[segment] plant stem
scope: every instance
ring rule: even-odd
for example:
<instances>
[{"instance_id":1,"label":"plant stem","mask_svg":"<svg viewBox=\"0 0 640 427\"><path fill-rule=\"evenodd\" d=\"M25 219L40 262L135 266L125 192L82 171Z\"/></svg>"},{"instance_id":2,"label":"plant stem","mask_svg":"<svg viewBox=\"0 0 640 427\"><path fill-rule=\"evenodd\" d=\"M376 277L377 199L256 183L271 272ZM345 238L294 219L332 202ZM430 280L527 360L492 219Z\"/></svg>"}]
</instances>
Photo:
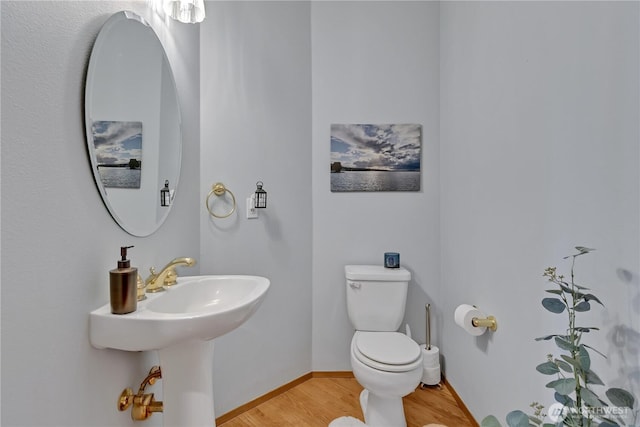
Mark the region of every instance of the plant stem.
<instances>
[{"instance_id":1,"label":"plant stem","mask_svg":"<svg viewBox=\"0 0 640 427\"><path fill-rule=\"evenodd\" d=\"M576 336L575 325L575 313L576 301L575 294L576 290L574 276L574 269L576 257L573 255L571 269L571 292L572 306L568 309L569 315L569 329L571 348L571 358L577 361L578 357L577 347L578 337ZM580 373L577 365L574 369L574 378L576 381L575 391L576 397L576 408L578 412L578 425L583 427L583 418L581 414L582 401L581 392Z\"/></svg>"}]
</instances>

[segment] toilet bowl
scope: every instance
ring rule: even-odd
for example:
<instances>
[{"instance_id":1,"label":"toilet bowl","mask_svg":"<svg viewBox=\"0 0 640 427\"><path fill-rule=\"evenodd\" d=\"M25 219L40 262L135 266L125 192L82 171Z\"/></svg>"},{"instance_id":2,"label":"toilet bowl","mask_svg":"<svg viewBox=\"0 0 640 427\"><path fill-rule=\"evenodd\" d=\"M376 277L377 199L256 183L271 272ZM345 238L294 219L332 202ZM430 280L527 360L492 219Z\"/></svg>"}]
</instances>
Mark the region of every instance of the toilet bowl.
<instances>
[{"instance_id":1,"label":"toilet bowl","mask_svg":"<svg viewBox=\"0 0 640 427\"><path fill-rule=\"evenodd\" d=\"M392 269L373 265L346 265L345 269L347 304L347 310L350 321L356 331L352 339L350 353L351 365L355 378L364 388L359 399L367 427L406 427L402 397L412 392L421 381L423 371L421 350L417 343L407 336L397 331L401 324L404 316L408 285L411 278L410 272L402 267Z\"/></svg>"},{"instance_id":2,"label":"toilet bowl","mask_svg":"<svg viewBox=\"0 0 640 427\"><path fill-rule=\"evenodd\" d=\"M407 427L403 408L402 397L414 391L422 379L422 354L417 343L405 335L398 332L368 332L356 331L351 341L351 365L355 378L365 389L360 396L360 400L365 419L366 425L372 427Z\"/></svg>"}]
</instances>

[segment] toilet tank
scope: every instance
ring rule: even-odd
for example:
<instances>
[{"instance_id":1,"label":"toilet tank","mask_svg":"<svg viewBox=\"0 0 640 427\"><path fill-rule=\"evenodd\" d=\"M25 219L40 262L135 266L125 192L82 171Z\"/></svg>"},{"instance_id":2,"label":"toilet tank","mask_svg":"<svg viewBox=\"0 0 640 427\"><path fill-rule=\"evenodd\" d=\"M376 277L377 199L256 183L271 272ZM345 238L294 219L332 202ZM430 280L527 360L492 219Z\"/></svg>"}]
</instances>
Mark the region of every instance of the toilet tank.
<instances>
[{"instance_id":1,"label":"toilet tank","mask_svg":"<svg viewBox=\"0 0 640 427\"><path fill-rule=\"evenodd\" d=\"M382 266L370 265L345 265L347 307L348 315L352 324L357 331L397 331L401 324L404 316L408 286L411 275L409 271L403 268L390 269Z\"/></svg>"}]
</instances>

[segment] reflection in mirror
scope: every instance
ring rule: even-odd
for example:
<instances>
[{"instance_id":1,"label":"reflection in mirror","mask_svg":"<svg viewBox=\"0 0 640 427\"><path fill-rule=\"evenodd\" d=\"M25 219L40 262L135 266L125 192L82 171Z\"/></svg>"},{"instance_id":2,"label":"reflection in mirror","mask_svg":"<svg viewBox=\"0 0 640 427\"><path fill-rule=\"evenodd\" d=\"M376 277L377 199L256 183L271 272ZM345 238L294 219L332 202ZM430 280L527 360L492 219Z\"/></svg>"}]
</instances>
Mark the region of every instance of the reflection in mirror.
<instances>
[{"instance_id":1,"label":"reflection in mirror","mask_svg":"<svg viewBox=\"0 0 640 427\"><path fill-rule=\"evenodd\" d=\"M174 78L164 50L155 32L143 18L132 12L124 11L112 15L100 30L92 51L87 74L85 93L85 121L88 151L96 184L107 208L114 219L124 230L135 236L147 236L156 231L163 223L171 209L180 174L182 143L180 114Z\"/></svg>"}]
</instances>

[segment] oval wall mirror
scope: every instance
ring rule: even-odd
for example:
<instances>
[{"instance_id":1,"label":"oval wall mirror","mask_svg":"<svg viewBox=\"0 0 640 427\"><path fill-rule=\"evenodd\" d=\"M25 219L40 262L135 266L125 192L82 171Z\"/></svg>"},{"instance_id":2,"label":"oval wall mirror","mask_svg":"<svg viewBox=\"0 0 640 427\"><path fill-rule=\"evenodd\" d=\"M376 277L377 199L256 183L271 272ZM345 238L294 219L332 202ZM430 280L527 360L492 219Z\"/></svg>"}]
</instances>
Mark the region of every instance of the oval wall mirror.
<instances>
[{"instance_id":1,"label":"oval wall mirror","mask_svg":"<svg viewBox=\"0 0 640 427\"><path fill-rule=\"evenodd\" d=\"M102 27L93 46L88 68L85 91L85 121L88 151L95 180L103 200L112 217L127 232L135 236L148 236L157 230L165 220L173 204L180 173L182 146L181 121L175 82L166 54L155 32L143 18L133 12L123 11L111 16Z\"/></svg>"}]
</instances>

